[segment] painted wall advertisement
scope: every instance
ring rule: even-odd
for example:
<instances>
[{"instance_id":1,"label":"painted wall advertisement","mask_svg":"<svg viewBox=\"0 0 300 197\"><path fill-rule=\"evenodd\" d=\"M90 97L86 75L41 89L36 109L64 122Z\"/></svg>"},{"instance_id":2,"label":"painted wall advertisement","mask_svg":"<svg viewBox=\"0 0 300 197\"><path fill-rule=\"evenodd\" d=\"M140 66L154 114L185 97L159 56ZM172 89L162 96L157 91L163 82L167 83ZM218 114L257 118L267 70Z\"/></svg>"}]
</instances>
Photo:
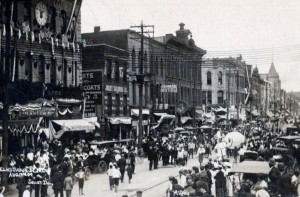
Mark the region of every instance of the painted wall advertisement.
<instances>
[{"instance_id":1,"label":"painted wall advertisement","mask_svg":"<svg viewBox=\"0 0 300 197\"><path fill-rule=\"evenodd\" d=\"M87 117L96 116L96 107L100 105L102 105L102 71L81 71L83 72L82 76L83 84L83 90L85 94L86 101L85 110L85 116Z\"/></svg>"}]
</instances>

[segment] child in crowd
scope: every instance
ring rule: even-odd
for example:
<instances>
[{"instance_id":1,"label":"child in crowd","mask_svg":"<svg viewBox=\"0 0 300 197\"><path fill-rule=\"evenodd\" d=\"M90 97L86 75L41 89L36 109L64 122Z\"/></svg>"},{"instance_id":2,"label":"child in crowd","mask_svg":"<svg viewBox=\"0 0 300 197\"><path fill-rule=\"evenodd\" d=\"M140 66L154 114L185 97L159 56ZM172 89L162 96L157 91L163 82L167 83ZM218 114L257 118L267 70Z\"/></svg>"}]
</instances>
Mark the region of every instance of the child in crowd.
<instances>
[{"instance_id":1,"label":"child in crowd","mask_svg":"<svg viewBox=\"0 0 300 197\"><path fill-rule=\"evenodd\" d=\"M113 175L112 177L113 169L113 164L111 164L113 163L109 164L109 168L107 172L107 173L109 177L109 181L110 189L111 191L114 186Z\"/></svg>"},{"instance_id":2,"label":"child in crowd","mask_svg":"<svg viewBox=\"0 0 300 197\"><path fill-rule=\"evenodd\" d=\"M130 184L131 182L133 172L133 170L130 163L128 164L127 165L127 169L126 169L129 181Z\"/></svg>"},{"instance_id":3,"label":"child in crowd","mask_svg":"<svg viewBox=\"0 0 300 197\"><path fill-rule=\"evenodd\" d=\"M79 182L79 195L84 195L83 190L85 175L85 174L82 167L80 167L79 170L75 175L75 177L77 177L79 181L78 184Z\"/></svg>"}]
</instances>

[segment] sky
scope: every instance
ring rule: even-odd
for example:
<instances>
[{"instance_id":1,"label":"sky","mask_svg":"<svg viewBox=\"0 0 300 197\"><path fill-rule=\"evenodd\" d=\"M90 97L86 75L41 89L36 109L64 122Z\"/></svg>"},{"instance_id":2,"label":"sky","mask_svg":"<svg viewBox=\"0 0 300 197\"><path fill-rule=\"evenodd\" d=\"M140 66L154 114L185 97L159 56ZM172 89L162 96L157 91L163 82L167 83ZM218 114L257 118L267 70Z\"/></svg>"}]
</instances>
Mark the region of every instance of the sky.
<instances>
[{"instance_id":1,"label":"sky","mask_svg":"<svg viewBox=\"0 0 300 197\"><path fill-rule=\"evenodd\" d=\"M282 82L282 88L288 91L300 91L300 0L84 0L81 8L82 18L82 33L93 32L94 26L100 26L103 31L107 30L128 29L133 25L140 25L142 20L145 25L155 25L155 37L161 36L171 33L175 35L175 31L179 29L178 23L185 22L185 28L190 30L197 46L207 51L207 54L203 58L220 57L235 57L241 54L246 63L258 67L260 73L267 73L272 62L273 62Z\"/></svg>"}]
</instances>

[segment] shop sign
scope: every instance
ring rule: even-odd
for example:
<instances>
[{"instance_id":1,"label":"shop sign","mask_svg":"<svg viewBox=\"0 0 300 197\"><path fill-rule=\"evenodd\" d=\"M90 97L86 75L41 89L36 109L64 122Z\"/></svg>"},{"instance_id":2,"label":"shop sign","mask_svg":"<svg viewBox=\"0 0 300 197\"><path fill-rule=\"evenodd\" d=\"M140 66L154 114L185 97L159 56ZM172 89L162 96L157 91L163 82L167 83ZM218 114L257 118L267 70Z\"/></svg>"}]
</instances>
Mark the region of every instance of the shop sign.
<instances>
[{"instance_id":1,"label":"shop sign","mask_svg":"<svg viewBox=\"0 0 300 197\"><path fill-rule=\"evenodd\" d=\"M161 88L161 92L165 92L164 93L168 92L173 93L177 93L177 85L162 85Z\"/></svg>"},{"instance_id":2,"label":"shop sign","mask_svg":"<svg viewBox=\"0 0 300 197\"><path fill-rule=\"evenodd\" d=\"M128 92L126 87L121 86L107 85L106 84L105 91L112 92L123 93L127 93Z\"/></svg>"},{"instance_id":3,"label":"shop sign","mask_svg":"<svg viewBox=\"0 0 300 197\"><path fill-rule=\"evenodd\" d=\"M46 107L39 109L35 110L31 110L19 111L19 117L31 117L35 116L42 117L49 117L54 116L56 111L54 107Z\"/></svg>"},{"instance_id":4,"label":"shop sign","mask_svg":"<svg viewBox=\"0 0 300 197\"><path fill-rule=\"evenodd\" d=\"M82 76L83 84L83 90L85 94L86 101L85 106L85 113L91 114L95 114L96 112L96 105L102 105L102 71L81 71L83 72Z\"/></svg>"}]
</instances>

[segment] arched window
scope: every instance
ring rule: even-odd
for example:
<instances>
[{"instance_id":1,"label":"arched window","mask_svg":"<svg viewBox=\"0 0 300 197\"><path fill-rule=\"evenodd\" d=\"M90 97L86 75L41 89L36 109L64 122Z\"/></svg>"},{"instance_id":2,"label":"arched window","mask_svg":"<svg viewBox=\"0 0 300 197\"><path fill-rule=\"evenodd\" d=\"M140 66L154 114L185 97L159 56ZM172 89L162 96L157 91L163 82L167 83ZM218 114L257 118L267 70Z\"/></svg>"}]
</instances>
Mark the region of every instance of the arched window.
<instances>
[{"instance_id":1,"label":"arched window","mask_svg":"<svg viewBox=\"0 0 300 197\"><path fill-rule=\"evenodd\" d=\"M218 103L218 104L222 104L224 100L223 95L223 91L218 91L217 95L218 99L217 97Z\"/></svg>"},{"instance_id":2,"label":"arched window","mask_svg":"<svg viewBox=\"0 0 300 197\"><path fill-rule=\"evenodd\" d=\"M212 84L211 73L209 70L207 73L207 85L211 85Z\"/></svg>"},{"instance_id":3,"label":"arched window","mask_svg":"<svg viewBox=\"0 0 300 197\"><path fill-rule=\"evenodd\" d=\"M218 76L218 84L221 85L222 85L223 82L222 78L223 80L223 76L221 71L219 71Z\"/></svg>"}]
</instances>

